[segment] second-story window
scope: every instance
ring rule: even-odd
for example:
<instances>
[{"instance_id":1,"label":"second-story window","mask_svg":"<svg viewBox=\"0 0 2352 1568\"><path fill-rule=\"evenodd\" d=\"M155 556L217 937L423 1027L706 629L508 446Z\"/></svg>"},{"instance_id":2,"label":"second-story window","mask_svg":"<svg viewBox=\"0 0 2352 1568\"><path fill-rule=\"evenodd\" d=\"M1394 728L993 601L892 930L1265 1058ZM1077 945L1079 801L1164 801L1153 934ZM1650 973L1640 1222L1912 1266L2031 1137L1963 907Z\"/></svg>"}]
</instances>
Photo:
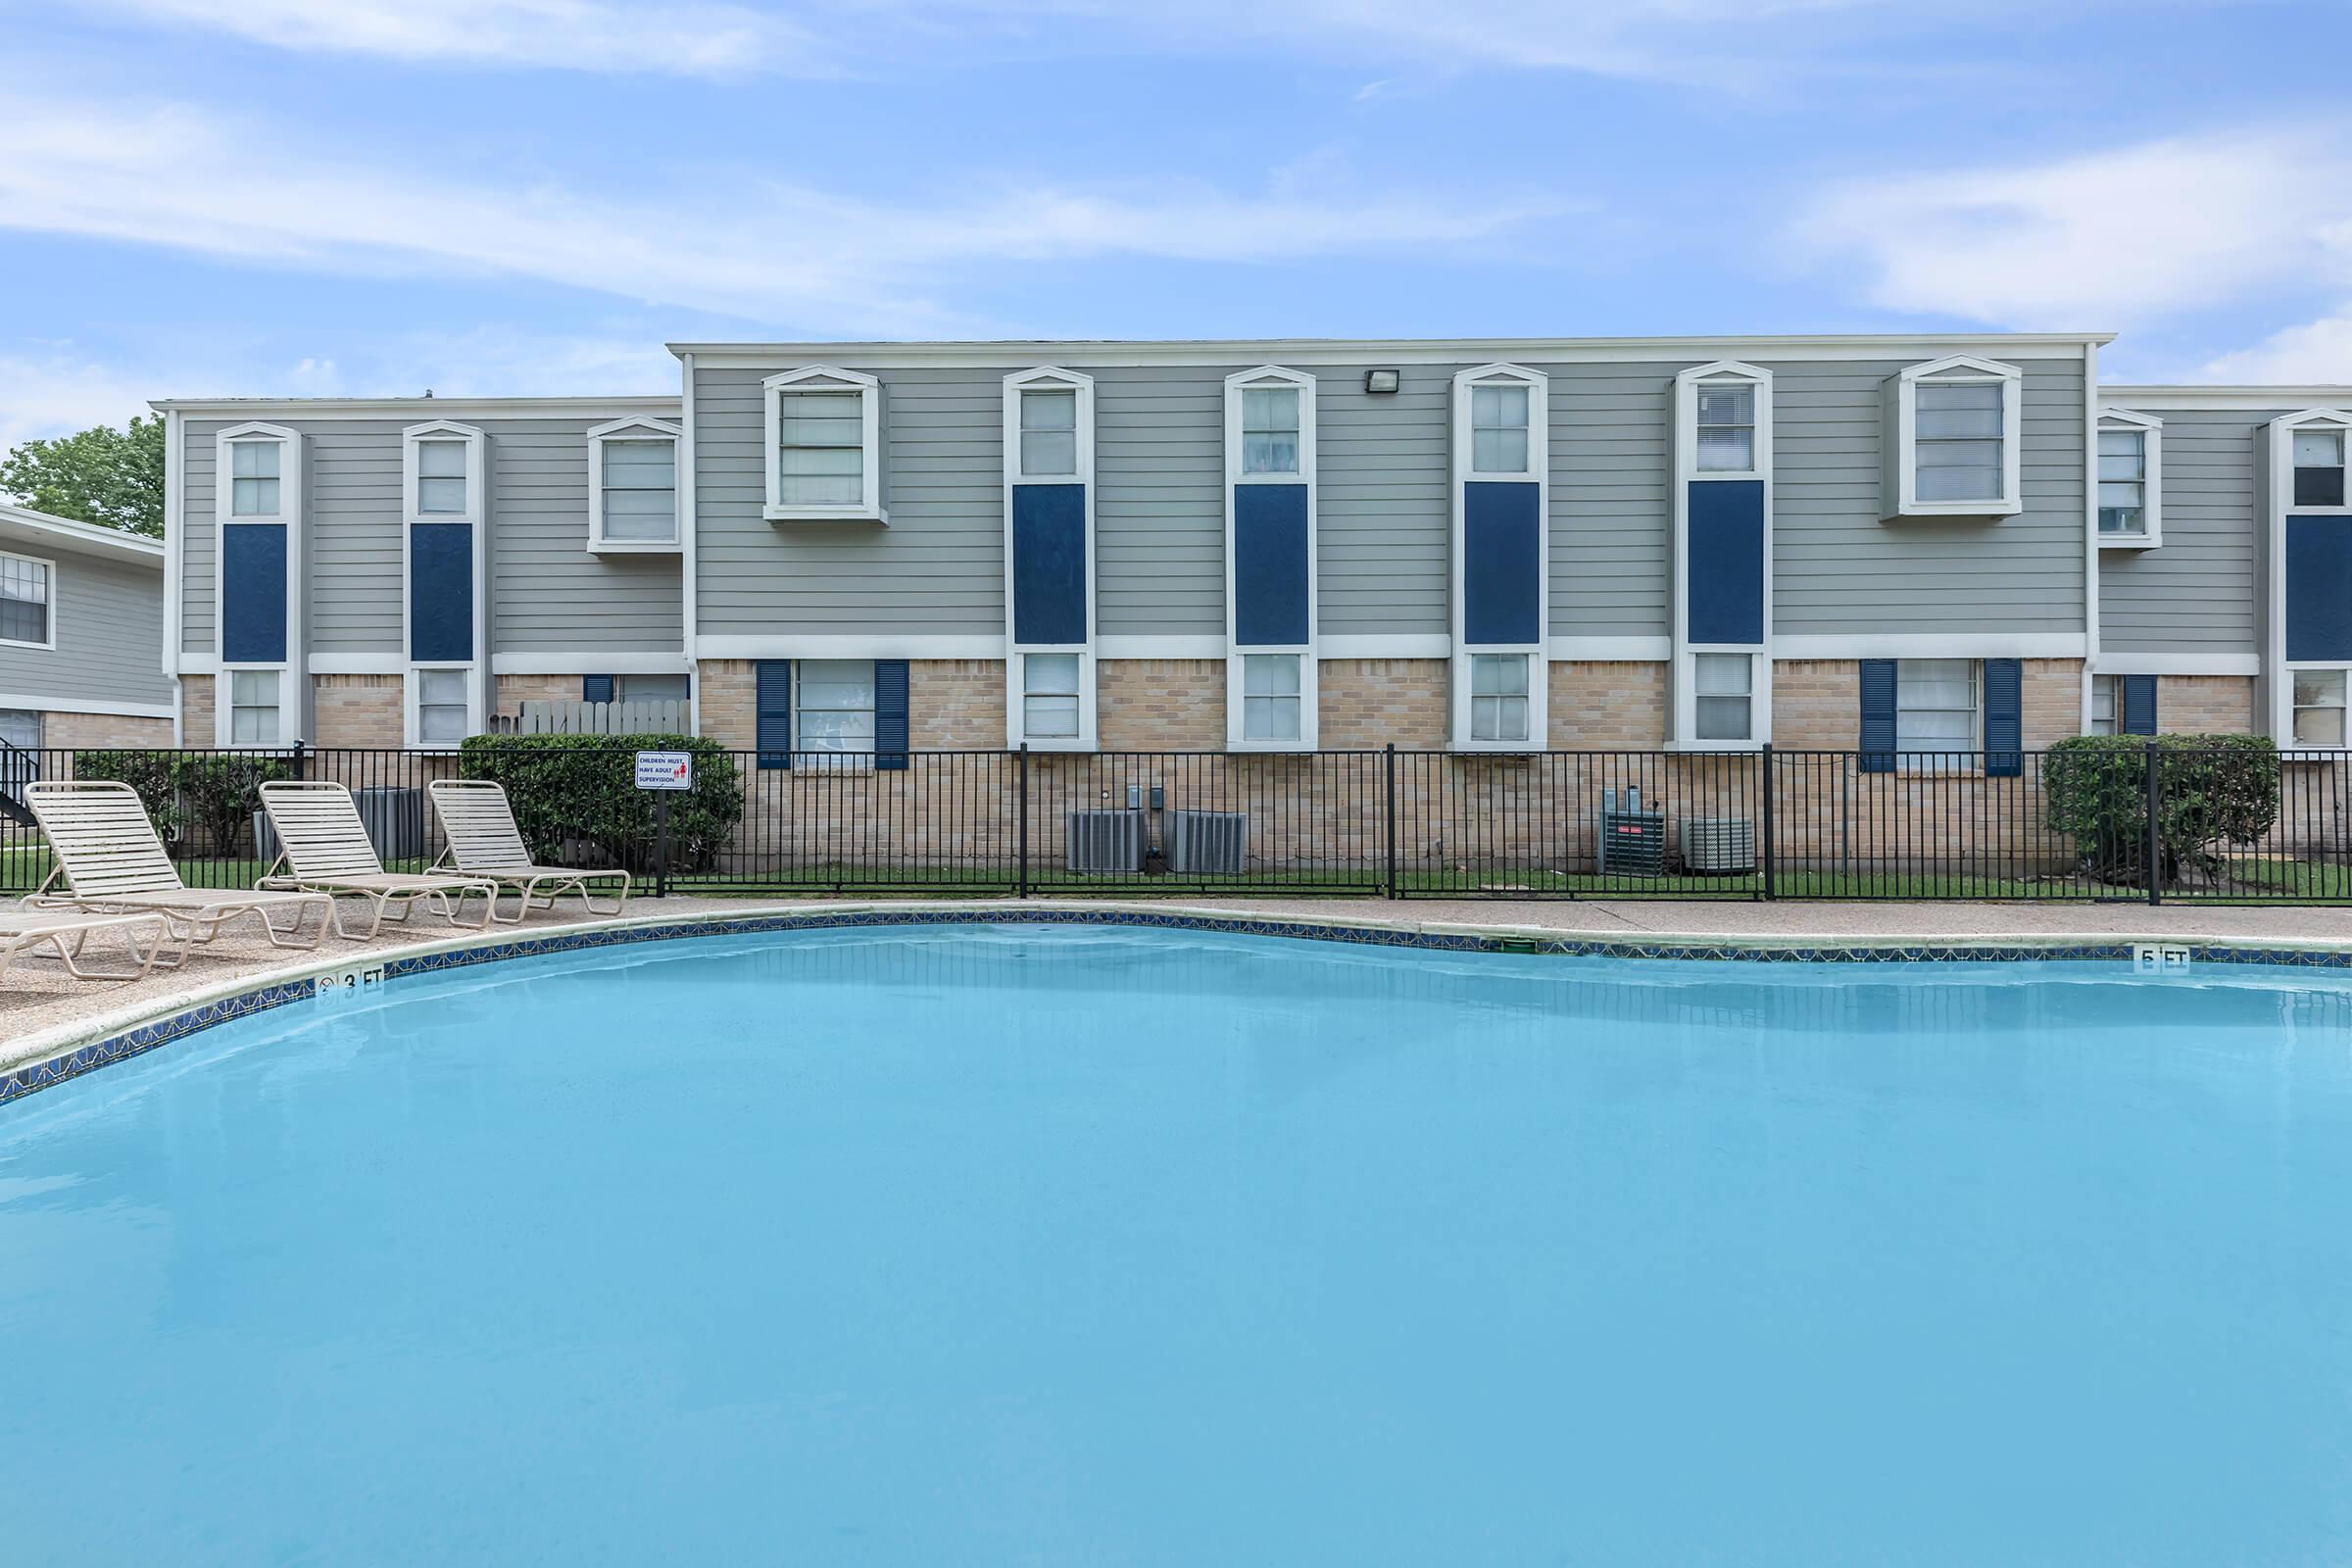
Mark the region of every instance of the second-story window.
<instances>
[{"instance_id":1,"label":"second-story window","mask_svg":"<svg viewBox=\"0 0 2352 1568\"><path fill-rule=\"evenodd\" d=\"M466 516L468 505L467 441L449 439L423 439L416 444L416 503L419 515Z\"/></svg>"},{"instance_id":2,"label":"second-story window","mask_svg":"<svg viewBox=\"0 0 2352 1568\"><path fill-rule=\"evenodd\" d=\"M2309 429L2296 431L2292 437L2293 465L2293 504L2297 506L2339 507L2346 505L2345 451L2345 432L2339 429Z\"/></svg>"},{"instance_id":3,"label":"second-story window","mask_svg":"<svg viewBox=\"0 0 2352 1568\"><path fill-rule=\"evenodd\" d=\"M1696 469L1702 472L1749 473L1755 471L1755 387L1751 382L1701 382L1695 389L1696 424Z\"/></svg>"},{"instance_id":4,"label":"second-story window","mask_svg":"<svg viewBox=\"0 0 2352 1568\"><path fill-rule=\"evenodd\" d=\"M1019 398L1019 474L1025 478L1076 477L1078 470L1077 394L1074 388L1060 387L1022 388Z\"/></svg>"},{"instance_id":5,"label":"second-story window","mask_svg":"<svg viewBox=\"0 0 2352 1568\"><path fill-rule=\"evenodd\" d=\"M0 641L47 647L50 643L50 568L45 562L11 556L0 556Z\"/></svg>"},{"instance_id":6,"label":"second-story window","mask_svg":"<svg viewBox=\"0 0 2352 1568\"><path fill-rule=\"evenodd\" d=\"M2141 430L2101 429L2098 433L2098 527L2101 534L2135 535L2145 533L2146 463L2146 436Z\"/></svg>"},{"instance_id":7,"label":"second-story window","mask_svg":"<svg viewBox=\"0 0 2352 1568\"><path fill-rule=\"evenodd\" d=\"M1296 386L1245 387L1242 392L1242 473L1246 475L1297 475L1301 472L1300 389Z\"/></svg>"},{"instance_id":8,"label":"second-story window","mask_svg":"<svg viewBox=\"0 0 2352 1568\"><path fill-rule=\"evenodd\" d=\"M1471 402L1472 474L1522 476L1530 472L1530 391L1525 385L1473 385Z\"/></svg>"},{"instance_id":9,"label":"second-story window","mask_svg":"<svg viewBox=\"0 0 2352 1568\"><path fill-rule=\"evenodd\" d=\"M779 393L777 471L778 498L784 506L847 507L859 504L864 494L863 394L858 391L808 390Z\"/></svg>"},{"instance_id":10,"label":"second-story window","mask_svg":"<svg viewBox=\"0 0 2352 1568\"><path fill-rule=\"evenodd\" d=\"M2004 466L2003 389L1994 383L1922 381L1917 390L1916 460L1917 496L1923 502L2001 502Z\"/></svg>"},{"instance_id":11,"label":"second-story window","mask_svg":"<svg viewBox=\"0 0 2352 1568\"><path fill-rule=\"evenodd\" d=\"M275 518L280 515L281 443L275 440L256 441L231 441L231 515L235 517L261 517Z\"/></svg>"}]
</instances>

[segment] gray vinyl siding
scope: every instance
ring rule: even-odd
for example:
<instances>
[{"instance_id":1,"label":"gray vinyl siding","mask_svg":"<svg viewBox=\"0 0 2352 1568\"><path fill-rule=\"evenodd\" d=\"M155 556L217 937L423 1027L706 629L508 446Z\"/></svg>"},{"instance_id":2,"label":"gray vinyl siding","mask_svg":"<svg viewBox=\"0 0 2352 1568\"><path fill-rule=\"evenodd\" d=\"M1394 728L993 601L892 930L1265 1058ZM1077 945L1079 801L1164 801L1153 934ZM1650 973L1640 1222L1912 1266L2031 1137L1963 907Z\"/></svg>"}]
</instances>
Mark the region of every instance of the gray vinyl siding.
<instances>
[{"instance_id":1,"label":"gray vinyl siding","mask_svg":"<svg viewBox=\"0 0 2352 1568\"><path fill-rule=\"evenodd\" d=\"M2004 632L2068 633L2085 629L2085 365L2079 359L2008 359L2022 368L2021 514L2003 518L1881 520L1881 384L1908 362L1763 362L1774 373L1774 631L1783 635L1880 635Z\"/></svg>"},{"instance_id":2,"label":"gray vinyl siding","mask_svg":"<svg viewBox=\"0 0 2352 1568\"><path fill-rule=\"evenodd\" d=\"M587 650L675 652L683 642L679 557L665 554L597 557L587 554L587 431L618 415L554 418L460 420L485 432L492 649L497 652ZM270 417L303 434L305 466L305 621L312 653L399 656L403 651L402 430L425 420L420 414L381 419ZM219 431L240 420L187 420L183 474L184 547L183 651L206 655L214 651L215 441Z\"/></svg>"},{"instance_id":3,"label":"gray vinyl siding","mask_svg":"<svg viewBox=\"0 0 2352 1568\"><path fill-rule=\"evenodd\" d=\"M2100 622L2103 653L2257 654L2260 549L2255 473L2256 431L2283 411L2157 411L2161 420L2161 546L2150 550L2102 549L2100 568Z\"/></svg>"},{"instance_id":4,"label":"gray vinyl siding","mask_svg":"<svg viewBox=\"0 0 2352 1568\"><path fill-rule=\"evenodd\" d=\"M1671 400L1673 377L1687 363L1538 365L1549 378L1550 530L1550 633L1555 636L1666 636L1671 630L1669 561L1672 496Z\"/></svg>"},{"instance_id":5,"label":"gray vinyl siding","mask_svg":"<svg viewBox=\"0 0 2352 1568\"><path fill-rule=\"evenodd\" d=\"M1363 391L1366 365L1307 368L1318 377L1318 630L1325 635L1446 634L1448 628L1450 532L1448 420L1451 376L1459 365L1401 366L1398 393L1372 395Z\"/></svg>"},{"instance_id":6,"label":"gray vinyl siding","mask_svg":"<svg viewBox=\"0 0 2352 1568\"><path fill-rule=\"evenodd\" d=\"M0 551L47 560L55 564L50 595L55 646L53 651L0 643L0 693L36 700L44 710L74 711L85 704L171 706L172 689L162 671L163 634L162 563L136 563L81 554L61 542L0 544Z\"/></svg>"}]
</instances>

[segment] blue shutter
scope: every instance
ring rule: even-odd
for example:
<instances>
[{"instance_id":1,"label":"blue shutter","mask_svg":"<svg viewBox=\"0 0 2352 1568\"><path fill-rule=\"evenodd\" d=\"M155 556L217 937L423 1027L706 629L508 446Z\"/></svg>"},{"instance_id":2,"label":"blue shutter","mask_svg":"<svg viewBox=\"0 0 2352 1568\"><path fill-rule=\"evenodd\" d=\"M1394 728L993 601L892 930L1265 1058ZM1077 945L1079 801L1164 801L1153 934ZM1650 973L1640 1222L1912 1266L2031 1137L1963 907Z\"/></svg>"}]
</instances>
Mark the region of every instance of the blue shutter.
<instances>
[{"instance_id":1,"label":"blue shutter","mask_svg":"<svg viewBox=\"0 0 2352 1568\"><path fill-rule=\"evenodd\" d=\"M614 677L609 674L599 675L582 676L583 702L593 704L609 704L614 701Z\"/></svg>"},{"instance_id":2,"label":"blue shutter","mask_svg":"<svg viewBox=\"0 0 2352 1568\"><path fill-rule=\"evenodd\" d=\"M909 662L903 660L877 660L874 664L875 700L875 767L880 770L904 770L908 767L909 726Z\"/></svg>"},{"instance_id":3,"label":"blue shutter","mask_svg":"<svg viewBox=\"0 0 2352 1568\"><path fill-rule=\"evenodd\" d=\"M1995 659L1983 661L1984 775L1991 777L2019 777L2023 771L2022 741L2022 661L2015 659Z\"/></svg>"},{"instance_id":4,"label":"blue shutter","mask_svg":"<svg viewBox=\"0 0 2352 1568\"><path fill-rule=\"evenodd\" d=\"M759 754L757 766L761 770L786 769L792 765L792 664L786 661L768 661L756 663L756 746Z\"/></svg>"},{"instance_id":5,"label":"blue shutter","mask_svg":"<svg viewBox=\"0 0 2352 1568\"><path fill-rule=\"evenodd\" d=\"M1894 769L1897 676L1895 660L1866 660L1860 662L1860 684L1861 706L1859 741L1859 770L1866 772L1886 772Z\"/></svg>"},{"instance_id":6,"label":"blue shutter","mask_svg":"<svg viewBox=\"0 0 2352 1568\"><path fill-rule=\"evenodd\" d=\"M2153 675L2127 675L2121 678L2121 695L2120 733L2148 736L2157 735L2157 678Z\"/></svg>"}]
</instances>

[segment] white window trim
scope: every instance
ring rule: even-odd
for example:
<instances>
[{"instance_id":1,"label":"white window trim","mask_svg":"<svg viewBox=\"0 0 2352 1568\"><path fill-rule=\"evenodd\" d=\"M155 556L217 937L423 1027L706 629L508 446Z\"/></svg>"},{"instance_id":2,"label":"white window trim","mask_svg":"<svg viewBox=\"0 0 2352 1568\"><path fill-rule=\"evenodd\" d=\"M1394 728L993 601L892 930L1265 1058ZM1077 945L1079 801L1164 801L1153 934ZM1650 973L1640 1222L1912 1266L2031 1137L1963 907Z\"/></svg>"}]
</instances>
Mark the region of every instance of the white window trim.
<instances>
[{"instance_id":1,"label":"white window trim","mask_svg":"<svg viewBox=\"0 0 2352 1568\"><path fill-rule=\"evenodd\" d=\"M2162 419L2123 408L2101 407L2094 430L2131 429L2142 435L2143 466L2143 528L2138 533L2113 534L2097 530L2097 456L2094 443L2092 473L2092 527L2100 549L2142 550L2160 548L2162 540Z\"/></svg>"},{"instance_id":2,"label":"white window trim","mask_svg":"<svg viewBox=\"0 0 2352 1568\"><path fill-rule=\"evenodd\" d=\"M1232 752L1278 753L1317 749L1319 733L1319 663L1317 650L1319 608L1317 432L1317 382L1310 373L1265 364L1225 378L1224 438L1226 483L1225 594L1227 749ZM1306 494L1307 539L1307 641L1302 644L1243 646L1238 642L1235 530L1239 519L1235 491L1240 485L1303 484ZM1299 406L1299 471L1295 474L1244 474L1243 392L1265 386L1297 387ZM1299 659L1300 732L1298 739L1284 741L1253 740L1247 737L1244 655L1250 654L1293 654Z\"/></svg>"},{"instance_id":3,"label":"white window trim","mask_svg":"<svg viewBox=\"0 0 2352 1568\"><path fill-rule=\"evenodd\" d=\"M1973 355L1955 355L1904 368L1883 384L1883 519L1945 517L2001 517L2022 514L2022 368ZM1942 384L1998 384L2002 389L2003 496L1997 500L1919 501L1917 494L1916 434L1918 386L1924 379Z\"/></svg>"},{"instance_id":4,"label":"white window trim","mask_svg":"<svg viewBox=\"0 0 2352 1568\"><path fill-rule=\"evenodd\" d=\"M1097 606L1099 587L1096 505L1096 407L1094 378L1086 373L1049 365L1011 373L1003 380L1001 413L1004 588L1006 657L1006 744L1053 752L1092 752L1098 749L1096 645L1100 635ZM1023 644L1015 641L1013 524L1015 488L1025 485L1072 485L1082 486L1084 503L1087 640L1078 644ZM1076 392L1076 474L1027 477L1019 474L1020 392L1033 388L1068 389ZM1025 732L1025 656L1032 654L1078 654L1080 696L1079 735L1030 739Z\"/></svg>"},{"instance_id":5,"label":"white window trim","mask_svg":"<svg viewBox=\"0 0 2352 1568\"><path fill-rule=\"evenodd\" d=\"M483 522L486 488L484 432L478 427L443 420L407 427L403 432L403 519L409 523L466 523L478 526ZM464 514L442 513L422 514L418 508L420 444L436 440L459 440L466 446L466 505Z\"/></svg>"},{"instance_id":6,"label":"white window trim","mask_svg":"<svg viewBox=\"0 0 2352 1568\"><path fill-rule=\"evenodd\" d=\"M888 515L883 497L881 423L881 382L873 375L818 364L768 376L761 382L763 409L764 521L862 520L888 524ZM820 505L782 502L779 452L782 396L790 391L854 391L861 397L861 500L854 504Z\"/></svg>"},{"instance_id":7,"label":"white window trim","mask_svg":"<svg viewBox=\"0 0 2352 1568\"><path fill-rule=\"evenodd\" d=\"M2292 672L2298 669L2335 669L2352 663L2344 661L2304 661L2291 662L2286 659L2285 526L2288 516L2352 516L2352 507L2306 507L2293 504L2292 436L2305 428L2332 428L2345 431L2347 463L2352 463L2352 410L2314 407L2278 416L2264 426L2259 438L2266 461L2258 465L2257 488L2265 500L2268 575L2267 651L2263 663L2268 685L2267 708L2268 733L2282 751L2332 755L2352 749L2295 747L2292 737Z\"/></svg>"},{"instance_id":8,"label":"white window trim","mask_svg":"<svg viewBox=\"0 0 2352 1568\"><path fill-rule=\"evenodd\" d=\"M43 567L45 571L46 593L44 622L47 640L37 642L22 639L0 638L0 648L50 651L56 651L60 613L61 580L56 561L21 551L0 551L0 562L13 561Z\"/></svg>"},{"instance_id":9,"label":"white window trim","mask_svg":"<svg viewBox=\"0 0 2352 1568\"><path fill-rule=\"evenodd\" d=\"M683 449L683 430L678 424L638 416L595 427L587 432L588 464L589 530L587 549L590 554L679 554L683 548L682 506L678 500L689 478L678 459ZM628 440L668 439L673 450L673 484L672 538L667 541L607 539L604 529L604 446L608 439Z\"/></svg>"},{"instance_id":10,"label":"white window trim","mask_svg":"<svg viewBox=\"0 0 2352 1568\"><path fill-rule=\"evenodd\" d=\"M1670 564L1671 630L1674 652L1670 667L1668 750L1730 752L1760 750L1772 735L1772 630L1775 605L1774 561L1775 469L1774 378L1769 368L1725 360L1693 367L1677 374L1672 399L1672 445L1675 455ZM1762 482L1764 495L1762 551L1763 643L1753 645L1694 644L1689 640L1689 487L1691 482ZM1744 381L1754 388L1753 466L1745 471L1700 470L1697 466L1697 393L1701 384ZM1751 654L1750 737L1745 741L1699 740L1696 735L1696 654Z\"/></svg>"},{"instance_id":11,"label":"white window trim","mask_svg":"<svg viewBox=\"0 0 2352 1568\"><path fill-rule=\"evenodd\" d=\"M269 745L289 745L300 733L305 707L306 662L305 585L303 510L306 495L305 447L301 434L292 427L252 420L218 431L215 440L215 537L213 555L213 604L215 673L214 745L231 747L232 715L229 674L235 670L273 670L280 673L278 737ZM224 651L226 529L246 525L282 526L286 529L287 584L285 661L268 663L227 662ZM279 470L279 511L273 517L232 515L233 488L225 482L233 467L232 444L240 440L274 439L281 444ZM406 600L406 565L404 529L403 604Z\"/></svg>"},{"instance_id":12,"label":"white window trim","mask_svg":"<svg viewBox=\"0 0 2352 1568\"><path fill-rule=\"evenodd\" d=\"M483 689L474 664L428 662L407 666L404 676L404 745L411 750L449 751L457 748L446 743L426 743L420 737L421 674L426 671L454 670L465 674L467 705L467 736L481 734L484 728Z\"/></svg>"},{"instance_id":13,"label":"white window trim","mask_svg":"<svg viewBox=\"0 0 2352 1568\"><path fill-rule=\"evenodd\" d=\"M2274 741L2280 752L2305 756L2339 756L2352 751L2352 660L2307 661L2284 665L2281 680L2283 720ZM2297 742L2293 737L2293 716L2297 706L2293 700L2293 675L2300 671L2345 672L2346 686L2346 745L2333 747Z\"/></svg>"},{"instance_id":14,"label":"white window trim","mask_svg":"<svg viewBox=\"0 0 2352 1568\"><path fill-rule=\"evenodd\" d=\"M1550 621L1550 523L1548 376L1526 366L1494 363L1459 370L1453 377L1450 419L1450 555L1448 574L1450 639L1449 749L1461 752L1524 753L1544 750L1548 743L1548 664L1544 643L1468 647L1465 640L1466 607L1463 580L1467 484L1474 481L1534 482L1538 488L1539 633L1547 635ZM1525 654L1530 656L1529 737L1524 743L1472 740L1471 656L1475 654ZM1472 389L1483 384L1524 385L1529 389L1529 471L1507 474L1477 472L1472 468Z\"/></svg>"}]
</instances>

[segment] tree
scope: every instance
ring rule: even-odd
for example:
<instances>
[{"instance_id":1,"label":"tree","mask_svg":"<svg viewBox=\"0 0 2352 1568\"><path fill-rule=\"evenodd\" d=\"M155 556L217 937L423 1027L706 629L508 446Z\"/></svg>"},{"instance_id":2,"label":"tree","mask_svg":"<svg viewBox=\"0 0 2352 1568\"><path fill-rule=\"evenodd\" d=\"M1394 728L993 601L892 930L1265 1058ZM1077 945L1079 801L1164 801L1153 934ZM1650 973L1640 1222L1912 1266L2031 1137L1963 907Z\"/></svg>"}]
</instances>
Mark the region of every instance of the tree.
<instances>
[{"instance_id":1,"label":"tree","mask_svg":"<svg viewBox=\"0 0 2352 1568\"><path fill-rule=\"evenodd\" d=\"M67 436L24 441L0 459L0 492L33 510L152 537L163 536L166 491L165 417L158 415L133 417L124 430L101 425Z\"/></svg>"}]
</instances>

